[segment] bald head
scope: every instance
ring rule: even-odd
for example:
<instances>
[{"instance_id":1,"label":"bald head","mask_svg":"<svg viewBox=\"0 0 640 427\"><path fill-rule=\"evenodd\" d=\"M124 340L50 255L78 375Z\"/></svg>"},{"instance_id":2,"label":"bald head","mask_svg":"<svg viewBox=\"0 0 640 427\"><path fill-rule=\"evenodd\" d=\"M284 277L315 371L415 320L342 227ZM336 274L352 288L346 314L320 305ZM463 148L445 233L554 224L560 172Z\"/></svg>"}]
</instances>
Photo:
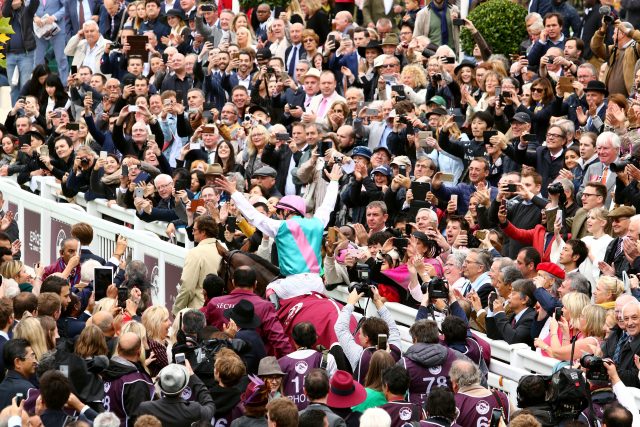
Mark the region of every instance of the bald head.
<instances>
[{"instance_id":1,"label":"bald head","mask_svg":"<svg viewBox=\"0 0 640 427\"><path fill-rule=\"evenodd\" d=\"M141 342L139 336L132 332L127 332L120 336L118 343L117 351L120 356L130 361L135 362L139 361L140 356Z\"/></svg>"},{"instance_id":2,"label":"bald head","mask_svg":"<svg viewBox=\"0 0 640 427\"><path fill-rule=\"evenodd\" d=\"M93 324L99 328L105 336L110 337L114 336L114 329L113 325L114 319L111 313L107 311L100 311L93 315L91 319Z\"/></svg>"}]
</instances>

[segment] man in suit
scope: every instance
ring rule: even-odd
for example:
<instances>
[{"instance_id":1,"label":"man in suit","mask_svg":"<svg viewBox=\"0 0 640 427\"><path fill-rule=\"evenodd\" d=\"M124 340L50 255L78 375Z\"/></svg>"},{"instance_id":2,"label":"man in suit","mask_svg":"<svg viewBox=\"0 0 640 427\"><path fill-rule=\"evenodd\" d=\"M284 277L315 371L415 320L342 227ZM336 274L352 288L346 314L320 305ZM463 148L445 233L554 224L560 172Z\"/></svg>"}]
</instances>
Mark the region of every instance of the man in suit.
<instances>
[{"instance_id":1,"label":"man in suit","mask_svg":"<svg viewBox=\"0 0 640 427\"><path fill-rule=\"evenodd\" d=\"M299 195L301 187L294 184L291 171L299 165L299 162L304 152L311 148L306 143L304 126L301 122L297 122L292 125L292 139L276 148L275 143L270 143L265 146L261 159L266 164L279 171L285 171L288 173L279 173L276 178L276 187L279 193L283 195Z\"/></svg>"},{"instance_id":2,"label":"man in suit","mask_svg":"<svg viewBox=\"0 0 640 427\"><path fill-rule=\"evenodd\" d=\"M10 340L9 332L12 327L15 320L13 308L13 301L8 298L4 297L0 299L0 353L1 355L5 344ZM0 379L4 379L6 367L3 358L0 358Z\"/></svg>"},{"instance_id":3,"label":"man in suit","mask_svg":"<svg viewBox=\"0 0 640 427\"><path fill-rule=\"evenodd\" d=\"M629 302L622 309L622 317L626 327L627 339L622 341L619 353L619 362L617 365L617 370L621 380L627 387L640 387L640 381L638 377L638 369L634 362L634 356L640 353L640 305L636 302Z\"/></svg>"},{"instance_id":4,"label":"man in suit","mask_svg":"<svg viewBox=\"0 0 640 427\"><path fill-rule=\"evenodd\" d=\"M217 16L217 12L202 11L202 4L199 4L195 17L196 31L204 37L206 41L211 42L216 48L221 42L232 43L237 39L235 33L231 32L228 24L229 20L227 17L230 11L223 11L220 19L213 19L213 15ZM223 15L226 28L221 28L221 23Z\"/></svg>"},{"instance_id":5,"label":"man in suit","mask_svg":"<svg viewBox=\"0 0 640 427\"><path fill-rule=\"evenodd\" d=\"M539 67L541 57L545 55L550 48L556 47L562 50L564 49L564 43L565 39L562 30L564 20L561 14L553 12L544 15L543 23L545 28L542 32L538 41L533 44L528 54L529 66Z\"/></svg>"},{"instance_id":6,"label":"man in suit","mask_svg":"<svg viewBox=\"0 0 640 427\"><path fill-rule=\"evenodd\" d=\"M302 43L302 33L305 27L300 23L295 23L290 25L289 30L289 38L290 46L287 47L284 57L285 61L285 66L290 77L297 83L301 82L296 72L299 61L306 58L306 52L303 48Z\"/></svg>"},{"instance_id":7,"label":"man in suit","mask_svg":"<svg viewBox=\"0 0 640 427\"><path fill-rule=\"evenodd\" d=\"M389 118L389 114L393 109L393 101L387 100L382 103L380 101L376 101L369 105L369 109L376 109L380 112L378 116L369 116L370 124L364 126L363 119L367 109L360 111L358 116L354 121L353 128L357 138L363 139L367 138L368 142L367 146L372 150L380 146L386 146L387 139L393 128L393 118Z\"/></svg>"},{"instance_id":8,"label":"man in suit","mask_svg":"<svg viewBox=\"0 0 640 427\"><path fill-rule=\"evenodd\" d=\"M121 21L126 18L124 16L126 12L125 6L116 0L104 0L104 3L101 8L100 11L99 23L100 33L107 39L114 42L118 40L122 26Z\"/></svg>"},{"instance_id":9,"label":"man in suit","mask_svg":"<svg viewBox=\"0 0 640 427\"><path fill-rule=\"evenodd\" d=\"M363 19L364 24L370 28L375 29L377 21L382 18L386 18L393 22L395 17L394 7L402 5L401 4L400 0L394 0L391 2L387 2L383 0L365 0L362 7Z\"/></svg>"},{"instance_id":10,"label":"man in suit","mask_svg":"<svg viewBox=\"0 0 640 427\"><path fill-rule=\"evenodd\" d=\"M565 115L573 122L576 129L580 127L576 112L578 106L582 107L583 111L587 111L589 107L586 100L585 89L588 85L590 81L597 79L597 72L594 66L589 63L581 64L577 69L577 82L574 82L574 93L569 96L565 101L564 96L564 92L561 91L559 86L556 86L556 98L552 105L552 110L551 115L559 117ZM606 108L603 110L606 112Z\"/></svg>"},{"instance_id":11,"label":"man in suit","mask_svg":"<svg viewBox=\"0 0 640 427\"><path fill-rule=\"evenodd\" d=\"M36 356L29 342L25 339L18 339L14 338L6 342L3 349L3 358L5 365L8 370L7 375L0 385L0 403L4 409L11 404L11 399L18 393L22 393L25 398L28 390L36 387L27 379L34 376L36 372L37 364Z\"/></svg>"},{"instance_id":12,"label":"man in suit","mask_svg":"<svg viewBox=\"0 0 640 427\"><path fill-rule=\"evenodd\" d=\"M286 89L280 96L281 103L284 107L284 111L282 124L288 128L294 122L300 120L305 109L305 105L309 105L312 98L319 92L319 78L320 72L314 68L312 70L310 62L305 59L301 59L296 63L294 84Z\"/></svg>"},{"instance_id":13,"label":"man in suit","mask_svg":"<svg viewBox=\"0 0 640 427\"><path fill-rule=\"evenodd\" d=\"M190 251L185 258L184 266L180 282L180 289L175 301L173 308L173 313L177 315L180 310L184 308L200 308L204 305L203 284L204 278L209 274L217 274L219 270L221 262L221 257L215 249L217 230L217 226L211 217L205 216L200 216L194 221L193 229L194 241L199 245Z\"/></svg>"},{"instance_id":14,"label":"man in suit","mask_svg":"<svg viewBox=\"0 0 640 427\"><path fill-rule=\"evenodd\" d=\"M488 338L504 340L509 344L524 343L533 348L533 339L531 335L531 327L536 314L534 307L536 301L534 295L536 287L532 280L524 279L514 281L512 287L512 291L509 297L509 305L514 312L507 318L504 309L504 304L502 300L496 299L491 307L486 319L487 334Z\"/></svg>"},{"instance_id":15,"label":"man in suit","mask_svg":"<svg viewBox=\"0 0 640 427\"><path fill-rule=\"evenodd\" d=\"M244 86L247 90L251 91L254 72L253 73L255 55L254 51L249 49L250 50L240 50L238 57L238 64L236 72L229 74L225 74L222 80L222 86L231 96L232 89L238 85Z\"/></svg>"},{"instance_id":16,"label":"man in suit","mask_svg":"<svg viewBox=\"0 0 640 427\"><path fill-rule=\"evenodd\" d=\"M274 19L268 27L268 42L266 45L274 57L285 58L287 50L291 46L286 36L285 25L284 21L280 19Z\"/></svg>"},{"instance_id":17,"label":"man in suit","mask_svg":"<svg viewBox=\"0 0 640 427\"><path fill-rule=\"evenodd\" d=\"M630 269L630 264L624 253L623 246L623 238L627 235L631 218L637 213L634 207L622 205L609 212L608 217L612 222L612 231L616 238L608 245L603 262L607 265L602 267L609 268L611 273L617 277L622 279L622 272ZM600 267L601 271L604 269Z\"/></svg>"},{"instance_id":18,"label":"man in suit","mask_svg":"<svg viewBox=\"0 0 640 427\"><path fill-rule=\"evenodd\" d=\"M80 31L71 38L64 50L65 55L73 57L72 65L79 67L85 65L91 69L92 73L100 72L100 63L105 49L106 41L99 32L99 26L95 21L89 20L83 24L82 30Z\"/></svg>"},{"instance_id":19,"label":"man in suit","mask_svg":"<svg viewBox=\"0 0 640 427\"><path fill-rule=\"evenodd\" d=\"M157 40L159 40L163 37L168 36L170 32L170 28L163 20L160 16L161 7L160 0L147 0L145 3L146 20L141 24L137 34L142 35L148 31L152 31L156 36Z\"/></svg>"},{"instance_id":20,"label":"man in suit","mask_svg":"<svg viewBox=\"0 0 640 427\"><path fill-rule=\"evenodd\" d=\"M60 0L50 0L45 3L40 2L34 18L34 23L38 28L48 24L56 24L60 31L49 39L39 38L36 34L35 64L41 64L45 62L45 53L50 44L53 46L54 53L58 68L60 80L66 85L69 70L67 58L64 52L66 37L64 26L64 21L66 18L66 11L64 3Z\"/></svg>"},{"instance_id":21,"label":"man in suit","mask_svg":"<svg viewBox=\"0 0 640 427\"><path fill-rule=\"evenodd\" d=\"M252 16L251 23L257 40L262 40L262 42L266 42L268 38L268 31L267 29L269 21L272 17L272 12L270 6L266 3L261 3L255 10L255 20L253 14Z\"/></svg>"},{"instance_id":22,"label":"man in suit","mask_svg":"<svg viewBox=\"0 0 640 427\"><path fill-rule=\"evenodd\" d=\"M319 81L320 85L320 93L312 99L306 112L311 112L315 117L315 121L318 123L324 122L329 112L332 102L339 100L345 102L347 101L340 95L336 91L337 84L335 75L330 71L326 70L321 72Z\"/></svg>"},{"instance_id":23,"label":"man in suit","mask_svg":"<svg viewBox=\"0 0 640 427\"><path fill-rule=\"evenodd\" d=\"M591 209L604 207L607 193L605 185L598 182L589 182L582 193L581 198L583 207L577 210L574 216L566 219L567 226L571 227L571 235L573 239L580 239L587 235L586 223L588 215Z\"/></svg>"},{"instance_id":24,"label":"man in suit","mask_svg":"<svg viewBox=\"0 0 640 427\"><path fill-rule=\"evenodd\" d=\"M610 170L610 165L617 161L620 150L621 142L619 137L614 132L604 132L598 136L596 143L596 149L599 161L588 167L584 174L582 183L577 195L579 199L585 190L587 183L594 182L602 183L605 187L606 192L605 196L604 206L609 206L611 202L612 194L616 181L616 173Z\"/></svg>"},{"instance_id":25,"label":"man in suit","mask_svg":"<svg viewBox=\"0 0 640 427\"><path fill-rule=\"evenodd\" d=\"M82 29L84 23L93 20L95 23L99 17L99 7L102 3L98 3L94 0L65 0L65 9L67 13L65 21L65 26L66 42L67 42Z\"/></svg>"}]
</instances>

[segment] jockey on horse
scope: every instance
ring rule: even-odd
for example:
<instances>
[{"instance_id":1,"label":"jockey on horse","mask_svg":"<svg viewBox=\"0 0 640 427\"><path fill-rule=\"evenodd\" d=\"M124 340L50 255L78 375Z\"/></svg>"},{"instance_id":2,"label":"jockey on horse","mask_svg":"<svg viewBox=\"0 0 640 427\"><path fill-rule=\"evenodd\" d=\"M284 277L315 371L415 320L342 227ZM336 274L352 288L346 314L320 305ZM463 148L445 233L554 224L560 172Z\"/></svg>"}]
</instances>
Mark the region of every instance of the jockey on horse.
<instances>
[{"instance_id":1,"label":"jockey on horse","mask_svg":"<svg viewBox=\"0 0 640 427\"><path fill-rule=\"evenodd\" d=\"M268 236L274 238L278 253L279 267L283 277L274 281L267 286L266 296L273 300L274 293L281 299L286 299L312 292L324 293L325 288L321 277L322 269L321 248L324 230L329 221L337 199L339 188L338 182L342 175L341 165L334 165L331 173L325 172L330 181L322 204L311 218L305 218L306 206L303 198L295 195L284 196L276 205L277 213L281 220L272 219L256 210L241 192L237 191L235 184L222 177L217 177L214 183L217 187L229 193L236 206L247 220L251 224Z\"/></svg>"}]
</instances>

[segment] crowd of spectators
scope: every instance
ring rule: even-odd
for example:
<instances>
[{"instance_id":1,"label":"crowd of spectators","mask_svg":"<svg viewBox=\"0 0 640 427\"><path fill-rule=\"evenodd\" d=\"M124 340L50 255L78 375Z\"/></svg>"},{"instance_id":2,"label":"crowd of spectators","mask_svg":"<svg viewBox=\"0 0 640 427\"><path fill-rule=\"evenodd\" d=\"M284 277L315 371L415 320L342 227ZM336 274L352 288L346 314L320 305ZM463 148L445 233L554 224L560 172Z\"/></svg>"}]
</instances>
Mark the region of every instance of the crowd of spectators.
<instances>
[{"instance_id":1,"label":"crowd of spectators","mask_svg":"<svg viewBox=\"0 0 640 427\"><path fill-rule=\"evenodd\" d=\"M496 54L470 19L462 19L460 5L447 0L292 0L283 8L264 3L237 13L231 1L159 0L5 0L0 8L14 31L3 45L12 106L0 128L0 180L14 179L25 190L38 194L43 176L60 183L59 203L100 200L132 210L142 221L166 224L166 239L174 243L181 228L196 246L187 253L173 307L154 303L146 264L130 258L126 236L119 236L107 260L92 252L93 230L89 223L73 224L71 237L59 242L59 257L48 266L24 264L15 212L0 210L0 423L12 426L315 426L549 426L564 425L639 426L640 415L628 388L640 387L640 75L640 14L632 1L586 0L578 9L568 1L533 0L525 4L527 37L512 55ZM555 375L578 365L587 375L578 381L589 400L567 401L571 386L554 394L554 381L539 375L524 376L512 397L486 386L492 350L484 337L527 346L542 356L563 361ZM285 275L298 262L275 241L281 219L292 225L291 210L327 225L322 243L304 241L304 222L293 237L300 248L322 246L322 253L304 255L322 279L320 289L281 281L274 298L264 292L264 275ZM387 303L401 303L418 309L407 349ZM223 273L226 251L241 250L249 261ZM331 301L322 291L349 285L346 305ZM296 316L309 301L331 305L302 321ZM371 303L378 314L355 323L354 315ZM461 52L461 31L472 34L473 52ZM113 275L110 285L97 279L106 266Z\"/></svg>"}]
</instances>

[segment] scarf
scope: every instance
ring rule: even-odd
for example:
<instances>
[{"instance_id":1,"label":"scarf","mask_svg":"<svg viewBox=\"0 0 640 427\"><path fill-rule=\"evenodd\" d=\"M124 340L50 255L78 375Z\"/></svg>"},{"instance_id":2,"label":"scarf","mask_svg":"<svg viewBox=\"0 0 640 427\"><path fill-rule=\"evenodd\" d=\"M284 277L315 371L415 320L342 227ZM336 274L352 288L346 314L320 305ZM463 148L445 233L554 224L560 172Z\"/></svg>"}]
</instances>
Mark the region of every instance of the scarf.
<instances>
[{"instance_id":1,"label":"scarf","mask_svg":"<svg viewBox=\"0 0 640 427\"><path fill-rule=\"evenodd\" d=\"M446 18L448 5L446 0L442 3L442 7L438 7L435 2L431 2L430 6L435 13L439 16L441 25L441 45L447 45L449 36L448 31L447 19Z\"/></svg>"},{"instance_id":2,"label":"scarf","mask_svg":"<svg viewBox=\"0 0 640 427\"><path fill-rule=\"evenodd\" d=\"M80 270L79 266L78 266L74 268L69 276L69 281L71 285L72 288L77 284L80 282ZM62 272L66 269L66 264L62 258L61 257L57 260L56 265L55 273L56 272Z\"/></svg>"}]
</instances>

